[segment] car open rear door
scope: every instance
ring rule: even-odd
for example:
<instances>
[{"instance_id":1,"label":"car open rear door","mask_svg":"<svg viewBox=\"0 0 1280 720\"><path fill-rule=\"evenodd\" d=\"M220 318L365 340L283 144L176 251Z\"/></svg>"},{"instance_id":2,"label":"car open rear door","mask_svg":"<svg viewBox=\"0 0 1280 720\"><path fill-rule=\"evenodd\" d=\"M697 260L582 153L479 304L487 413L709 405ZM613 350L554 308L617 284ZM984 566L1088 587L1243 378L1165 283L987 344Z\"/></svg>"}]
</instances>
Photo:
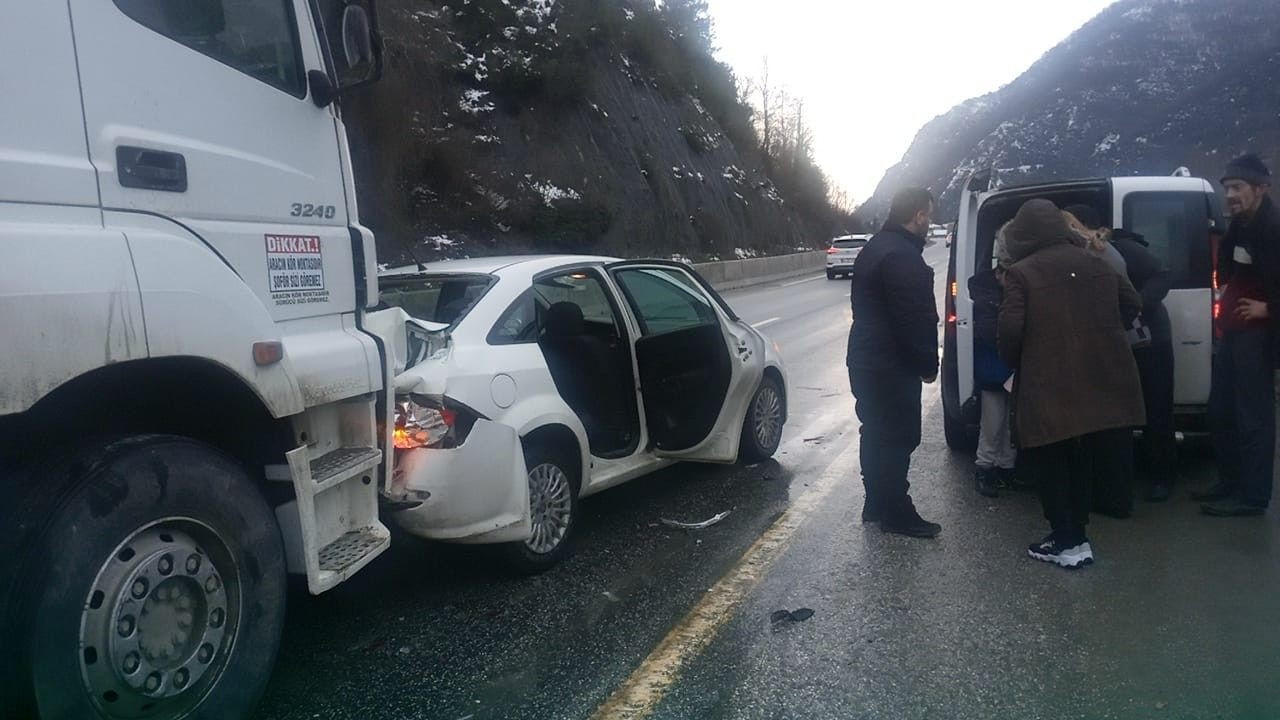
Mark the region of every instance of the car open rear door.
<instances>
[{"instance_id":1,"label":"car open rear door","mask_svg":"<svg viewBox=\"0 0 1280 720\"><path fill-rule=\"evenodd\" d=\"M750 399L763 374L763 340L743 326L710 286L686 265L660 261L627 261L607 267L640 331L635 343L635 355L647 428L657 456L713 462L733 462L737 458L742 424Z\"/></svg>"},{"instance_id":2,"label":"car open rear door","mask_svg":"<svg viewBox=\"0 0 1280 720\"><path fill-rule=\"evenodd\" d=\"M1116 178L1113 183L1115 189L1114 206L1121 215L1115 221L1117 226L1141 234L1148 244L1149 250L1169 267L1172 275L1172 285L1164 303L1170 317L1174 357L1174 405L1185 411L1201 411L1208 405L1211 373L1213 328L1212 252L1209 235L1210 224L1214 219L1213 187L1202 179L1189 178L1177 180L1165 178L1160 186L1152 186L1147 178Z\"/></svg>"}]
</instances>

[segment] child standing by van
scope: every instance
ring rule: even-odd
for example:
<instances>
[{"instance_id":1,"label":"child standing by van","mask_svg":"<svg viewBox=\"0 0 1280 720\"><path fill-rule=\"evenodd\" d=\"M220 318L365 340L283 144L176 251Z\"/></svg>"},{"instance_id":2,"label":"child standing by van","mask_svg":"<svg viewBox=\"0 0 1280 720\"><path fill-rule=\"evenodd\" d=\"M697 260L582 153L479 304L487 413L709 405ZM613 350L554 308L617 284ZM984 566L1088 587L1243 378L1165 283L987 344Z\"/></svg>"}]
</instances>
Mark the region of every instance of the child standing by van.
<instances>
[{"instance_id":1,"label":"child standing by van","mask_svg":"<svg viewBox=\"0 0 1280 720\"><path fill-rule=\"evenodd\" d=\"M975 274L968 282L970 295L974 304L974 348L975 380L981 392L981 412L975 478L976 490L985 497L997 497L999 485L1012 485L1016 456L1011 436L1009 394L1005 386L1012 375L1012 370L999 356L996 338L999 308L1003 298L1003 276L1011 259L1008 254L1002 227L997 233L995 245L996 268Z\"/></svg>"}]
</instances>

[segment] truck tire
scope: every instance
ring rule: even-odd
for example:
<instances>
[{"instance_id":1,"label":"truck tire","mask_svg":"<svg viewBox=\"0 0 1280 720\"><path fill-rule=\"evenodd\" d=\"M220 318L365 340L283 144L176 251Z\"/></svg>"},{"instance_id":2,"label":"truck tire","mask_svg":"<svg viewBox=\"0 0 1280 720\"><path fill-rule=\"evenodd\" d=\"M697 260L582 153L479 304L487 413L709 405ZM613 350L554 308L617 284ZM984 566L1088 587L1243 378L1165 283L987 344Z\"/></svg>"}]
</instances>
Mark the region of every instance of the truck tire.
<instances>
[{"instance_id":1,"label":"truck tire","mask_svg":"<svg viewBox=\"0 0 1280 720\"><path fill-rule=\"evenodd\" d=\"M242 468L231 458L196 441L170 436L145 436L113 442L67 460L38 469L60 497L23 562L25 639L17 650L29 672L30 695L43 720L94 718L244 718L251 712L267 683L279 644L286 599L284 552L274 514Z\"/></svg>"},{"instance_id":2,"label":"truck tire","mask_svg":"<svg viewBox=\"0 0 1280 720\"><path fill-rule=\"evenodd\" d=\"M770 375L765 375L752 398L745 415L740 439L739 462L747 464L759 463L772 457L779 447L786 414L786 395L781 383Z\"/></svg>"},{"instance_id":3,"label":"truck tire","mask_svg":"<svg viewBox=\"0 0 1280 720\"><path fill-rule=\"evenodd\" d=\"M533 442L525 446L524 452L530 487L530 499L533 534L528 541L509 543L499 546L504 561L513 572L528 575L543 572L558 563L569 553L579 516L579 464L569 453L547 444Z\"/></svg>"}]
</instances>

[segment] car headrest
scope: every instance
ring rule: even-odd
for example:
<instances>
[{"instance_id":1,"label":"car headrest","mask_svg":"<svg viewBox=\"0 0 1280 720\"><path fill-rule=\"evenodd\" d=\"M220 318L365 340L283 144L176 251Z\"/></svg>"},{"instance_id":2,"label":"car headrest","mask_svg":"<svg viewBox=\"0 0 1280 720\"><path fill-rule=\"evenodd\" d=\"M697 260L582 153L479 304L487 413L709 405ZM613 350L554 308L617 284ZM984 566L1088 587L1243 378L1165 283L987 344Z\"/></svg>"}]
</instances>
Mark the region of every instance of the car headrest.
<instances>
[{"instance_id":1,"label":"car headrest","mask_svg":"<svg viewBox=\"0 0 1280 720\"><path fill-rule=\"evenodd\" d=\"M547 311L544 323L545 334L550 337L570 337L582 335L584 328L584 317L581 309L577 304L570 302L558 302L550 306Z\"/></svg>"}]
</instances>

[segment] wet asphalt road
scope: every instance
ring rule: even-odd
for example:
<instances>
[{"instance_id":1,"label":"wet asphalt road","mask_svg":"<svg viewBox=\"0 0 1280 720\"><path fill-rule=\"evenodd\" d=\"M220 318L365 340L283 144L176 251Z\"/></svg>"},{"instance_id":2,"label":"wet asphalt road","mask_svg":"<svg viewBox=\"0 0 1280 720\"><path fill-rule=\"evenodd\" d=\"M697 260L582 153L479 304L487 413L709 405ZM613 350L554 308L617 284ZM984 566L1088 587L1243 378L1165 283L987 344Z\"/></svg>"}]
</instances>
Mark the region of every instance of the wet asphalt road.
<instances>
[{"instance_id":1,"label":"wet asphalt road","mask_svg":"<svg viewBox=\"0 0 1280 720\"><path fill-rule=\"evenodd\" d=\"M845 453L858 436L842 358L848 323L848 285L819 278L725 294L738 313L780 343L788 366L792 415L776 460L752 467L679 465L585 500L576 553L555 569L534 578L506 577L483 549L430 544L399 533L391 549L353 580L318 598L293 585L284 642L258 720L308 718L391 719L588 718L789 507L828 477L838 483L799 524L781 554L703 650L690 656L650 716L664 718L1280 718L1280 527L1275 516L1237 520L1201 518L1185 489L1208 478L1212 465L1198 445L1183 447L1180 495L1163 506L1141 503L1131 521L1095 518L1090 530L1098 563L1073 574L1029 560L1022 549L1045 532L1035 497L1025 492L988 500L972 491L972 459L950 453L943 442L936 385L926 389L925 441L912 462L913 495L923 514L944 524L942 537L927 542L885 535L857 520L863 498L855 453ZM701 520L729 508L730 517L700 532L667 529L658 519ZM807 622L771 624L773 610L815 609ZM926 249L941 294L946 251L939 245Z\"/></svg>"}]
</instances>

